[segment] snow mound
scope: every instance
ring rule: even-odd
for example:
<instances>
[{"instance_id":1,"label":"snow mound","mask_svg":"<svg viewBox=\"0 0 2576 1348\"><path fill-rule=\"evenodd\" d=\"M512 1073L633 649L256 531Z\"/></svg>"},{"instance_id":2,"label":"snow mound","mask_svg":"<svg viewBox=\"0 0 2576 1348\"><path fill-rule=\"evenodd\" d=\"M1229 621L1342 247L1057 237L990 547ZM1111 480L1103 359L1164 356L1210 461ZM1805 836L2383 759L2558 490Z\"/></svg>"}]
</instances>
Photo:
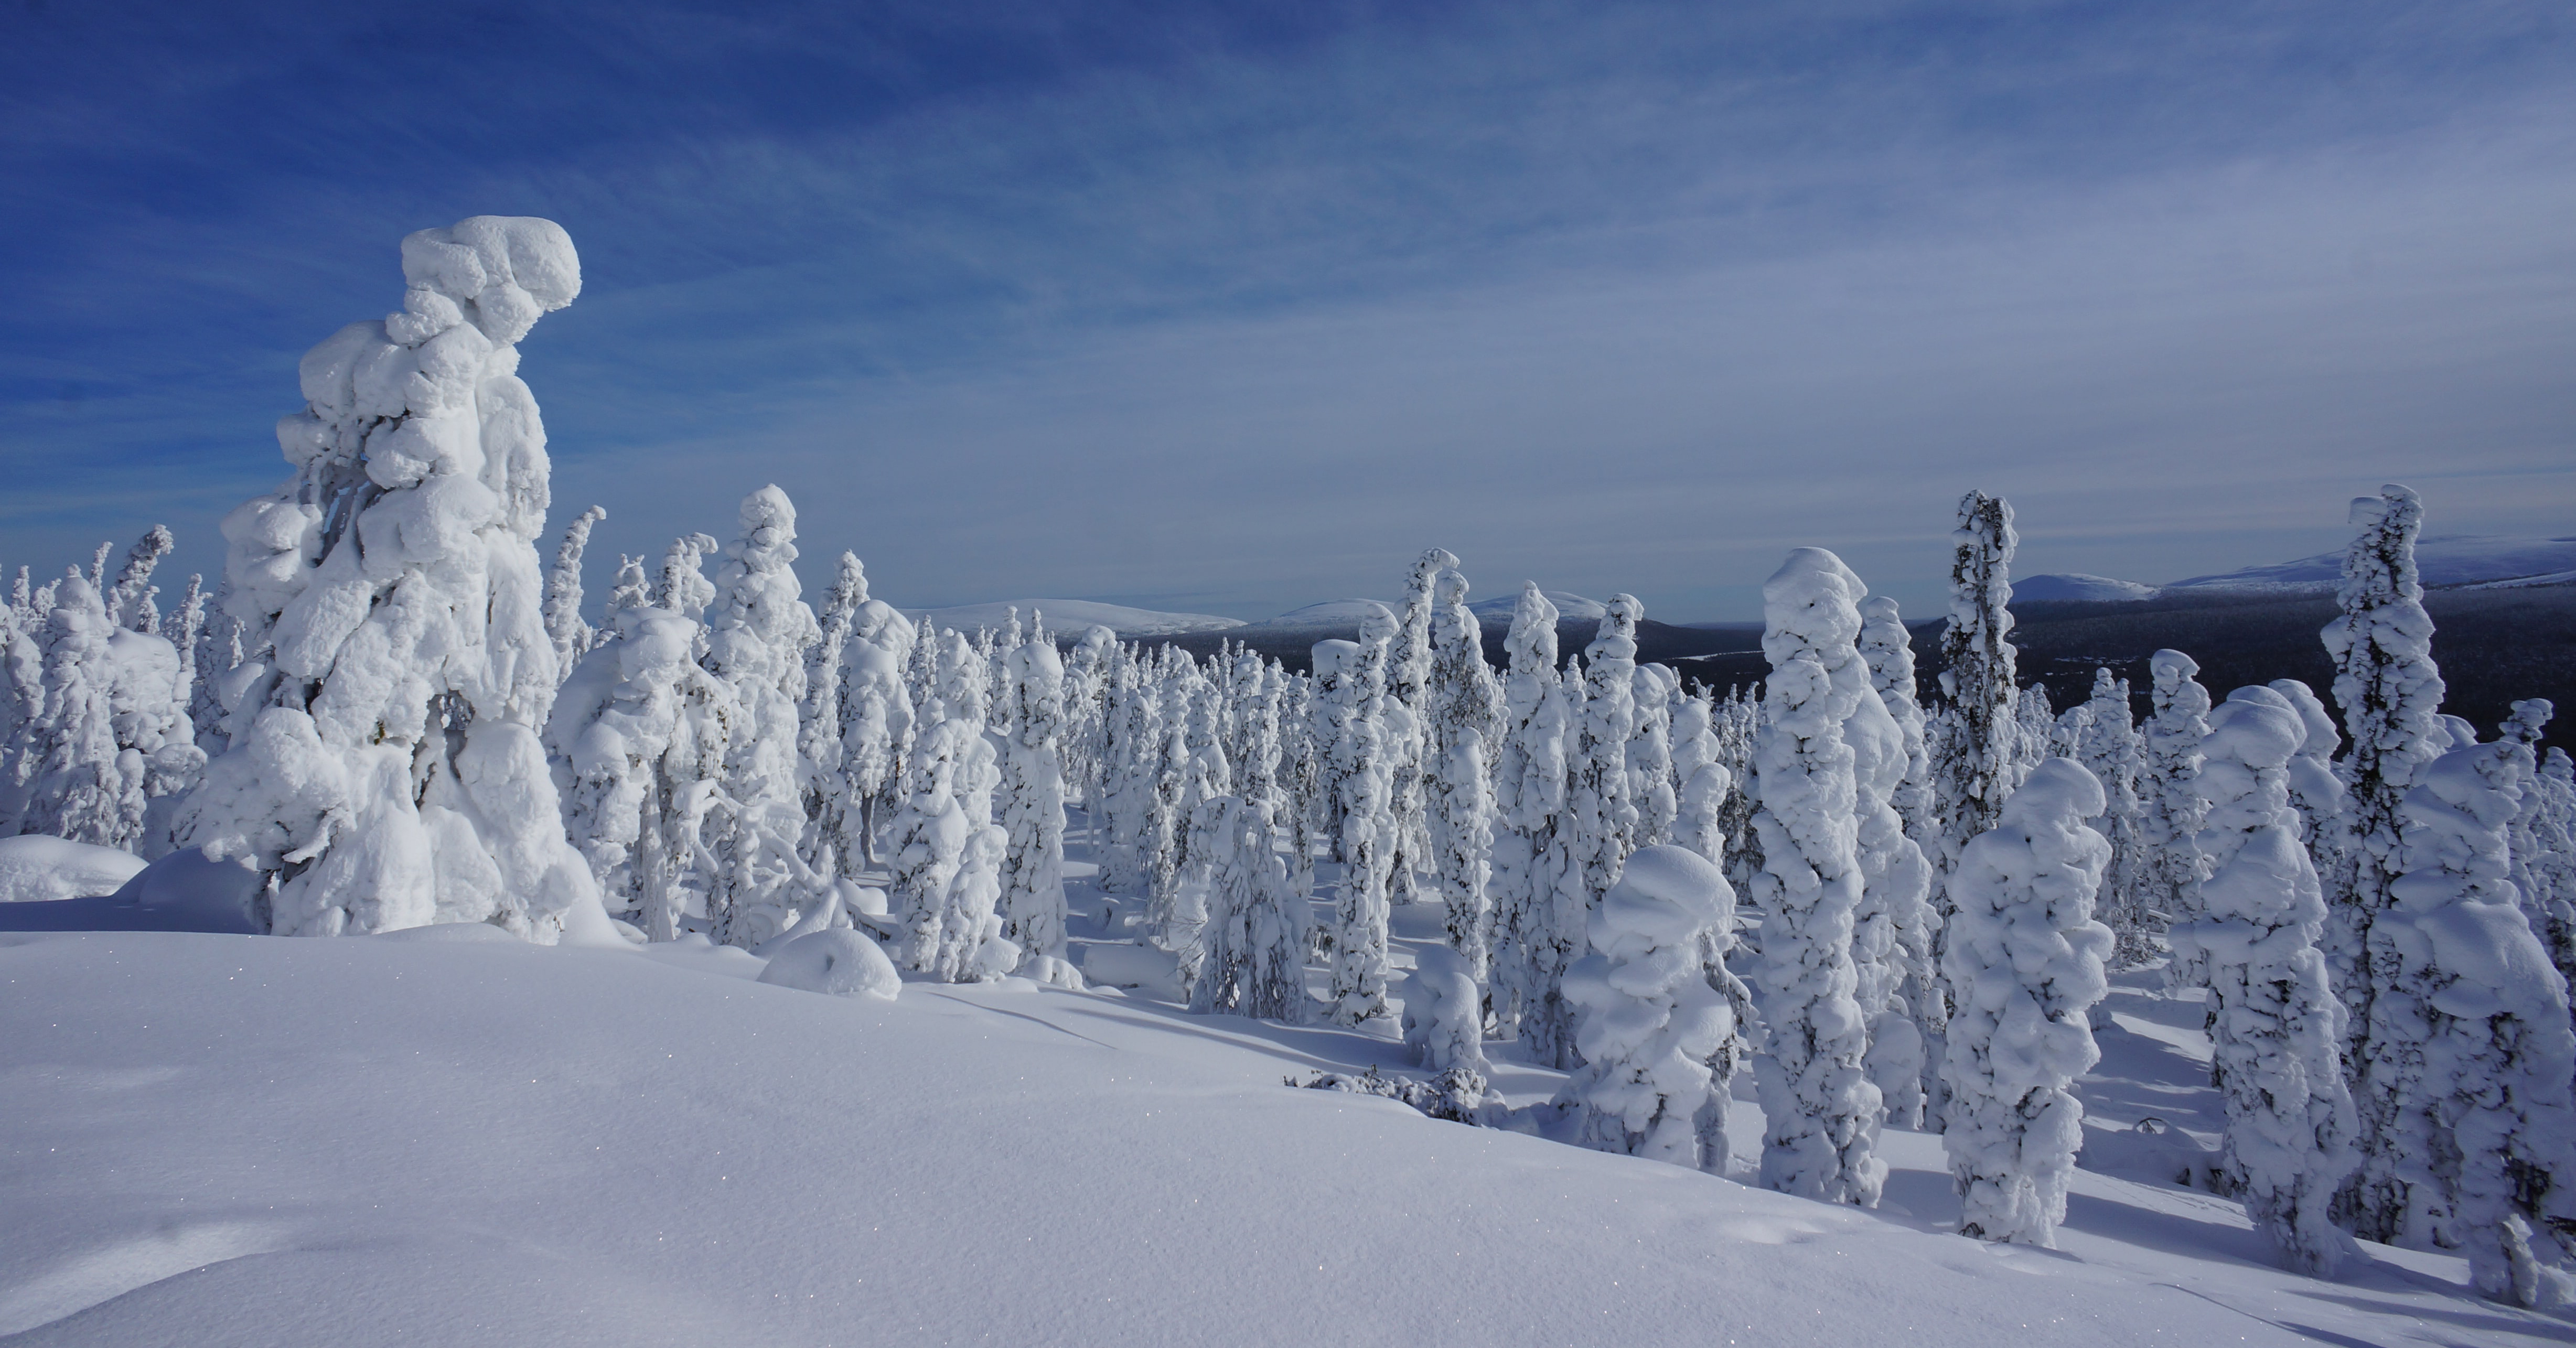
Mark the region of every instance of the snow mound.
<instances>
[{"instance_id":1,"label":"snow mound","mask_svg":"<svg viewBox=\"0 0 2576 1348\"><path fill-rule=\"evenodd\" d=\"M1566 592L1541 590L1542 595L1557 608L1560 621L1597 621L1606 616L1607 608L1604 602ZM1518 591L1470 604L1470 611L1478 615L1483 624L1509 625L1519 599Z\"/></svg>"},{"instance_id":2,"label":"snow mound","mask_svg":"<svg viewBox=\"0 0 2576 1348\"><path fill-rule=\"evenodd\" d=\"M146 867L140 858L120 850L41 835L0 838L0 902L56 901L110 895Z\"/></svg>"},{"instance_id":3,"label":"snow mound","mask_svg":"<svg viewBox=\"0 0 2576 1348\"><path fill-rule=\"evenodd\" d=\"M263 883L260 873L232 862L211 860L197 849L182 849L146 866L137 864L123 885L106 895L0 905L0 930L31 932L108 931L196 932L224 934L266 934L251 918L251 906Z\"/></svg>"},{"instance_id":4,"label":"snow mound","mask_svg":"<svg viewBox=\"0 0 2576 1348\"><path fill-rule=\"evenodd\" d=\"M2155 586L2083 573L2058 573L2013 578L2012 585L2015 601L2022 602L2127 602L2154 598L2160 591Z\"/></svg>"},{"instance_id":5,"label":"snow mound","mask_svg":"<svg viewBox=\"0 0 2576 1348\"><path fill-rule=\"evenodd\" d=\"M1244 626L1241 620L1213 615L1164 612L1090 601L1063 599L1029 599L904 611L915 622L932 621L940 628L972 632L984 629L1003 631L1014 607L1023 626L1040 614L1051 632L1077 632L1094 625L1108 627L1123 637L1160 636L1222 630Z\"/></svg>"},{"instance_id":6,"label":"snow mound","mask_svg":"<svg viewBox=\"0 0 2576 1348\"><path fill-rule=\"evenodd\" d=\"M2544 539L2474 535L2419 538L2414 553L2423 584L2428 587L2480 584L2546 576L2576 571L2576 536ZM2345 550L2341 549L2292 561L2182 580L2164 588L2170 590L2324 591L2333 589L2340 579Z\"/></svg>"},{"instance_id":7,"label":"snow mound","mask_svg":"<svg viewBox=\"0 0 2576 1348\"><path fill-rule=\"evenodd\" d=\"M770 958L758 981L767 984L842 997L868 996L888 1000L898 997L902 980L890 958L871 940L848 927L813 932L796 938Z\"/></svg>"},{"instance_id":8,"label":"snow mound","mask_svg":"<svg viewBox=\"0 0 2576 1348\"><path fill-rule=\"evenodd\" d=\"M526 945L521 940L502 929L487 922L448 922L376 933L376 939L433 944L485 944Z\"/></svg>"}]
</instances>

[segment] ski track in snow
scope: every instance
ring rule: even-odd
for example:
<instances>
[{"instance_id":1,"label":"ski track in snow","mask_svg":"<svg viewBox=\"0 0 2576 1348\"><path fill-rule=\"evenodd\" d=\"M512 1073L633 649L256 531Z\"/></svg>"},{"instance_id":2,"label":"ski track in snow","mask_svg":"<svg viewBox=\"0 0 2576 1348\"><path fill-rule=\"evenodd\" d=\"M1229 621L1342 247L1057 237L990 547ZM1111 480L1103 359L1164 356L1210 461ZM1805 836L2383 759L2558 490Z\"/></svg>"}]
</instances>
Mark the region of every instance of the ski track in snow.
<instances>
[{"instance_id":1,"label":"ski track in snow","mask_svg":"<svg viewBox=\"0 0 2576 1348\"><path fill-rule=\"evenodd\" d=\"M1939 1137L1889 1129L1887 1198L1875 1213L1808 1203L1657 1163L1426 1119L1388 1100L1285 1089L1283 1074L1408 1067L1392 1021L1350 1030L1203 1016L1124 991L910 983L897 1003L836 999L756 984L759 959L686 942L645 955L485 943L131 933L0 936L0 1338L16 1344L1405 1343L2128 1343L2531 1344L2576 1342L2576 1326L2471 1297L2459 1258L2371 1246L2369 1264L2335 1284L2281 1272L2234 1202L2144 1178L2078 1171L2058 1251L1963 1240ZM2102 1065L2078 1087L2097 1137L2151 1113L2207 1145L2219 1128L2198 1002L2164 998L2143 970L2116 978ZM1076 937L1099 940L1129 901L1097 889L1077 814L1070 894ZM1518 1106L1545 1100L1563 1078L1489 1044L1499 1088ZM1748 1074L1737 1081L1734 1180L1753 1175L1763 1125ZM1395 910L1397 965L1441 932L1436 904Z\"/></svg>"}]
</instances>

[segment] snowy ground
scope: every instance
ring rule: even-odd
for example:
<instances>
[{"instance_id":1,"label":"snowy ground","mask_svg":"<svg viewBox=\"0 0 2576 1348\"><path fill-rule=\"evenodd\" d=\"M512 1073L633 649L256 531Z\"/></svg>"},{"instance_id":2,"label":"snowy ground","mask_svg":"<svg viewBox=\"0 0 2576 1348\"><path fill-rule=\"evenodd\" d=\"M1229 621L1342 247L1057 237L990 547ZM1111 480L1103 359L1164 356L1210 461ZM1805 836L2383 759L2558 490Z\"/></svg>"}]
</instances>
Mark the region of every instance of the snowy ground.
<instances>
[{"instance_id":1,"label":"snowy ground","mask_svg":"<svg viewBox=\"0 0 2576 1348\"><path fill-rule=\"evenodd\" d=\"M754 956L687 943L649 953L524 947L485 928L435 928L387 937L304 941L174 933L0 934L0 1340L13 1345L1143 1343L2495 1344L2571 1342L2576 1327L2466 1296L2460 1260L2370 1247L2376 1262L2339 1284L2274 1270L2234 1204L2163 1183L2081 1174L2059 1252L1961 1240L1937 1137L1892 1133L1888 1202L1874 1214L1827 1207L1664 1166L1428 1119L1387 1101L1285 1088L1283 1075L1404 1062L1390 1026L1376 1034L1195 1017L1140 993L909 984L894 1004L760 986ZM2122 1127L2149 1113L2206 1136L2213 1127L2196 1006L2151 995L2152 975L2125 980L2087 1109ZM1557 1074L1504 1062L1499 1083L1523 1104L1551 1093ZM1078 935L1096 938L1105 897L1077 880ZM1437 930L1431 909L1397 910L1408 946ZM1758 1145L1758 1110L1739 1099L1739 1145Z\"/></svg>"}]
</instances>

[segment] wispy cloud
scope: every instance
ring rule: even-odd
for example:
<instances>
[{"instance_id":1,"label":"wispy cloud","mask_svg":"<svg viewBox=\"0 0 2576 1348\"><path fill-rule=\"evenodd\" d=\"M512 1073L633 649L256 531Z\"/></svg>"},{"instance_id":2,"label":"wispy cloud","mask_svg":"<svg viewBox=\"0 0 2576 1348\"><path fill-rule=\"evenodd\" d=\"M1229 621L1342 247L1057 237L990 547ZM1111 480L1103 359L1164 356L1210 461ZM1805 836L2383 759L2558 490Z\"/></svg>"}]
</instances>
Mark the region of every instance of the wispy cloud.
<instances>
[{"instance_id":1,"label":"wispy cloud","mask_svg":"<svg viewBox=\"0 0 2576 1348\"><path fill-rule=\"evenodd\" d=\"M857 547L888 596L926 604L1054 592L1260 616L1325 594L1373 592L1427 541L1460 550L1488 593L1528 575L1576 591L1631 590L1676 616L1735 616L1786 545L1825 543L1910 604L1932 597L1955 494L1973 484L2016 497L2033 566L2162 579L2331 546L2346 496L2392 474L2424 486L2446 529L2564 531L2576 500L2570 427L2576 70L2567 39L2512 6L1896 5L1318 12L1275 32L1209 10L1131 11L1093 22L906 19L852 30L644 9L556 23L463 86L468 33L373 101L326 98L348 30L255 39L153 106L238 117L208 143L204 200L157 200L107 169L101 202L63 166L168 156L132 128L47 125L0 142L0 155L50 171L1 234L0 280L30 297L0 328L0 450L20 488L4 524L16 551L72 544L102 456L130 481L95 532L255 489L278 472L265 442L303 345L394 300L392 242L403 230L484 210L550 214L584 247L587 293L530 339L526 369L555 430L559 500L610 505L602 547L635 549L730 518L722 502L771 479L798 495L813 552Z\"/></svg>"}]
</instances>

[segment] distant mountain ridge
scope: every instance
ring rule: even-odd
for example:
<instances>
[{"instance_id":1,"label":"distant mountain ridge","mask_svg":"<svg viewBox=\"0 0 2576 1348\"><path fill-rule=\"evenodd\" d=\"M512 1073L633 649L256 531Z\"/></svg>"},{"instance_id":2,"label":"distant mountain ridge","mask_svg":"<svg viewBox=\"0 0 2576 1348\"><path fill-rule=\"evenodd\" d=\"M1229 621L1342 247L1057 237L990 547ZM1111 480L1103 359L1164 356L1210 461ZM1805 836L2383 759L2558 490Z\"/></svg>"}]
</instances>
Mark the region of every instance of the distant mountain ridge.
<instances>
[{"instance_id":1,"label":"distant mountain ridge","mask_svg":"<svg viewBox=\"0 0 2576 1348\"><path fill-rule=\"evenodd\" d=\"M972 632L983 629L1000 630L1008 623L1013 608L1024 626L1041 613L1049 631L1076 634L1092 626L1108 627L1122 637L1163 636L1223 630L1246 625L1241 620L1213 615L1164 612L1084 600L1030 599L904 611L913 621L932 620L941 628Z\"/></svg>"},{"instance_id":2,"label":"distant mountain ridge","mask_svg":"<svg viewBox=\"0 0 2576 1348\"><path fill-rule=\"evenodd\" d=\"M2025 602L2119 602L2202 594L2275 594L2289 596L2332 592L2339 580L2345 552L2338 550L2284 562L2189 578L2160 587L2079 573L2032 575L2013 579L2015 600ZM2532 538L2481 535L2447 535L2420 539L2415 553L2424 584L2430 587L2551 585L2576 580L2576 537Z\"/></svg>"}]
</instances>

